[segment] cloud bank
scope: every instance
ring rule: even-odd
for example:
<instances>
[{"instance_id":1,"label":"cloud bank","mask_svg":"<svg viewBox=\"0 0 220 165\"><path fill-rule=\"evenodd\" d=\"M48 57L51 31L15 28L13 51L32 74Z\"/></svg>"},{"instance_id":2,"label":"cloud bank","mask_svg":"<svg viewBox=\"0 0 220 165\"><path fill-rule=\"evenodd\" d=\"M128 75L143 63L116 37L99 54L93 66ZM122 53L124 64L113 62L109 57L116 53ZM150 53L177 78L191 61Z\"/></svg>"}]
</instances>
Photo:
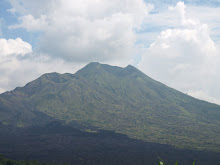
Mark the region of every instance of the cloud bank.
<instances>
[{"instance_id":1,"label":"cloud bank","mask_svg":"<svg viewBox=\"0 0 220 165\"><path fill-rule=\"evenodd\" d=\"M153 8L151 4L147 4L142 0L128 0L124 1L118 0L111 1L107 0L95 0L97 1L85 0L74 1L68 0L48 0L45 5L45 1L25 0L10 0L13 8L20 15L18 19L20 23L10 27L11 29L16 28L24 28L30 31L41 31L43 34L40 38L38 50L51 56L64 59L64 60L78 62L99 61L103 62L110 61L122 61L124 60L128 63L134 53L136 38L135 30L140 29L144 19Z\"/></svg>"},{"instance_id":2,"label":"cloud bank","mask_svg":"<svg viewBox=\"0 0 220 165\"><path fill-rule=\"evenodd\" d=\"M4 92L7 90L11 90L16 87L25 85L27 82L31 81L36 78L42 74L46 72L53 72L58 71L56 72L63 73L68 71L70 72L74 72L83 66L78 64L72 65L71 63L67 63L62 60L55 60L50 58L43 55L35 54L32 50L32 46L28 43L24 41L20 38L14 39L8 39L8 40L1 38L0 41L0 75L1 73L0 82L0 93Z\"/></svg>"},{"instance_id":3,"label":"cloud bank","mask_svg":"<svg viewBox=\"0 0 220 165\"><path fill-rule=\"evenodd\" d=\"M219 52L218 48L210 36L209 28L207 24L200 23L199 19L189 18L186 16L185 5L183 2L179 2L174 6L169 7L169 11L174 15L175 20L179 20L176 23L176 28L169 29L162 31L154 42L146 49L139 66L144 72L162 82L179 90L201 99L205 99L209 101L214 102L220 103L218 99L214 99L213 95L217 96L214 92L213 87L216 82L220 82L220 74L218 70L219 58Z\"/></svg>"}]
</instances>

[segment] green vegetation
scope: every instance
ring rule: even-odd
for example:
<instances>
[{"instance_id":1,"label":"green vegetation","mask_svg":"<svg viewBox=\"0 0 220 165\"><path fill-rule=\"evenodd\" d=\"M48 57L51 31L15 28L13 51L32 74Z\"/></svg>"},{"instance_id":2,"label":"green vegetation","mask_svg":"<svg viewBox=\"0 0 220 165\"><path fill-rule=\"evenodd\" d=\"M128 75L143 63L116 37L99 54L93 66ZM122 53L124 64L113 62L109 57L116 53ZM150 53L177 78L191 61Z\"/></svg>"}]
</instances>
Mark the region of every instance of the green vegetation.
<instances>
[{"instance_id":1,"label":"green vegetation","mask_svg":"<svg viewBox=\"0 0 220 165\"><path fill-rule=\"evenodd\" d=\"M0 155L0 165L53 165L55 164L47 163L42 163L34 160L30 161L18 161L5 158L3 155ZM159 163L159 165L166 165L166 163L162 160L160 160ZM192 165L195 165L195 161L194 161ZM175 165L178 165L178 162L176 162Z\"/></svg>"},{"instance_id":2,"label":"green vegetation","mask_svg":"<svg viewBox=\"0 0 220 165\"><path fill-rule=\"evenodd\" d=\"M220 139L220 106L196 99L166 86L152 79L130 65L125 68L116 67L95 63L91 63L74 74L62 74L54 73L46 74L22 87L0 95L0 122L5 125L6 124L18 127L26 127L34 125L41 125L49 123L52 120L60 120L78 129L96 133L100 130L108 130L127 135L131 138L138 139L145 141L171 145L180 148L219 151Z\"/></svg>"},{"instance_id":3,"label":"green vegetation","mask_svg":"<svg viewBox=\"0 0 220 165\"><path fill-rule=\"evenodd\" d=\"M18 161L12 160L5 158L1 155L0 156L0 165L52 165L54 164L46 163L41 163L37 161Z\"/></svg>"},{"instance_id":4,"label":"green vegetation","mask_svg":"<svg viewBox=\"0 0 220 165\"><path fill-rule=\"evenodd\" d=\"M164 161L162 159L160 162L159 160L159 165L166 165ZM192 165L195 165L195 160L194 160ZM177 165L178 165L178 161L174 164Z\"/></svg>"}]
</instances>

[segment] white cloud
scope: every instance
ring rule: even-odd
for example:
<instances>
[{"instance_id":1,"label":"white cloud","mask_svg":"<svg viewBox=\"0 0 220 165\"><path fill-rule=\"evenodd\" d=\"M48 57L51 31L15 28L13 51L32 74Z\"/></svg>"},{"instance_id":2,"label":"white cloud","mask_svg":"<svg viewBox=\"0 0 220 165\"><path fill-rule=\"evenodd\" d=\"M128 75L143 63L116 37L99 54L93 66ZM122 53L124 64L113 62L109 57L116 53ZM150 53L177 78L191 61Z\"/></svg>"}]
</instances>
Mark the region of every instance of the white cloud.
<instances>
[{"instance_id":1,"label":"white cloud","mask_svg":"<svg viewBox=\"0 0 220 165\"><path fill-rule=\"evenodd\" d=\"M215 97L210 96L210 94L205 93L207 92L201 91L197 90L199 91L188 91L187 94L193 96L193 97L208 101L212 103L216 103L220 105L220 99L218 99Z\"/></svg>"},{"instance_id":2,"label":"white cloud","mask_svg":"<svg viewBox=\"0 0 220 165\"><path fill-rule=\"evenodd\" d=\"M220 11L220 7L209 7L205 6L201 7L189 6L187 11L188 15L192 15L197 18L202 22L207 24L209 26L210 30L210 34L214 41L220 44L220 37L219 33L220 29Z\"/></svg>"},{"instance_id":3,"label":"white cloud","mask_svg":"<svg viewBox=\"0 0 220 165\"><path fill-rule=\"evenodd\" d=\"M41 15L40 18L35 19L32 15L29 14L19 18L19 21L23 23L21 24L13 25L8 28L12 29L21 28L25 28L29 31L36 31L40 30L45 29L47 28L48 24L46 20L47 16L45 15Z\"/></svg>"},{"instance_id":4,"label":"white cloud","mask_svg":"<svg viewBox=\"0 0 220 165\"><path fill-rule=\"evenodd\" d=\"M19 65L21 68L21 65L19 61L20 57L23 57L27 55L28 54L32 53L32 47L29 43L25 42L20 38L14 39L9 39L7 40L3 38L1 38L0 41L0 72L1 76L0 79L0 83L1 89L0 87L0 92L4 92L5 90L9 88L11 83L15 83L23 79L21 77L17 77L17 79L12 78L9 74L13 72L18 70ZM15 77L20 75L14 74L14 78ZM22 76L24 77L26 76L24 75Z\"/></svg>"},{"instance_id":5,"label":"white cloud","mask_svg":"<svg viewBox=\"0 0 220 165\"><path fill-rule=\"evenodd\" d=\"M14 39L16 40L12 39L9 39L7 40L3 38L1 38L0 41L0 56L1 58L9 55L19 55L23 56L27 54L32 52L32 47L29 43L25 42L20 38Z\"/></svg>"},{"instance_id":6,"label":"white cloud","mask_svg":"<svg viewBox=\"0 0 220 165\"><path fill-rule=\"evenodd\" d=\"M29 43L25 42L20 38L14 39L8 39L0 38L0 76L1 74L0 81L0 93L5 91L10 90L18 86L24 86L28 82L34 79L47 72L57 72L61 73L68 72L72 73L81 68L83 64L69 63L62 60L55 60L48 57L44 55L36 54L32 52L32 47Z\"/></svg>"},{"instance_id":7,"label":"white cloud","mask_svg":"<svg viewBox=\"0 0 220 165\"><path fill-rule=\"evenodd\" d=\"M7 13L8 12L12 14L15 14L16 13L16 9L14 8L9 8L11 9L7 9Z\"/></svg>"},{"instance_id":8,"label":"white cloud","mask_svg":"<svg viewBox=\"0 0 220 165\"><path fill-rule=\"evenodd\" d=\"M209 100L209 101L219 103L217 98L220 98L220 96L215 94L212 88L215 86L214 82L220 82L220 74L218 71L219 58L220 54L217 46L210 36L209 28L207 24L203 24L197 19L193 19L193 16L189 18L185 10L186 7L183 2L179 2L175 7L169 7L169 12L173 12L173 17L170 16L170 21L174 17L175 23L175 28L169 29L162 31L155 41L151 45L150 47L146 49L141 61L138 66L147 74L156 79L160 81L181 91L189 93L197 98ZM179 18L178 23L176 20Z\"/></svg>"},{"instance_id":9,"label":"white cloud","mask_svg":"<svg viewBox=\"0 0 220 165\"><path fill-rule=\"evenodd\" d=\"M0 80L1 90L7 90L18 85L22 85L45 72L50 72L54 71L63 72L74 72L83 65L91 61L98 61L115 65L124 65L140 60L138 54L144 53L138 66L148 75L177 89L196 97L218 103L220 97L219 92L220 75L219 73L220 55L219 51L220 37L219 35L220 25L219 19L220 15L219 8L195 6L187 6L182 2L177 3L176 6L172 6L165 9L164 5L158 10L154 10L151 14L147 14L153 9L153 5L146 4L143 0L94 0L96 1L84 0L75 1L67 0L9 0L12 6L8 11L18 17L19 24L13 25L9 28L23 28L30 32L40 32L41 36L37 45L37 56L32 54L29 58L22 59L18 59L19 56L26 55L24 47L14 48L6 53L6 48L2 54L8 58L1 59L0 72L2 76ZM152 44L148 49L143 43ZM81 62L76 69L72 67ZM13 53L13 49L19 54ZM29 48L26 52L31 52ZM162 3L155 1L151 1L157 3Z\"/></svg>"},{"instance_id":10,"label":"white cloud","mask_svg":"<svg viewBox=\"0 0 220 165\"><path fill-rule=\"evenodd\" d=\"M135 30L140 29L143 21L153 7L152 5L147 4L142 0L128 0L124 1L118 0L111 1L107 0L98 0L94 1L86 0L73 1L69 0L57 0L43 1L44 5L42 7L42 1L24 0L10 0L12 7L22 16L19 18L20 24L11 26L11 28L24 28L30 31L37 31L44 32L40 39L38 50L47 54L70 61L86 62L93 61L103 61L101 62L110 61L129 61L134 53L136 38Z\"/></svg>"},{"instance_id":11,"label":"white cloud","mask_svg":"<svg viewBox=\"0 0 220 165\"><path fill-rule=\"evenodd\" d=\"M126 65L132 61L131 57L135 49L136 34L134 30L140 29L144 18L154 6L145 4L143 0L129 0L125 1L117 0L112 1L104 0L98 0L94 1L86 0L73 1L69 0L50 0L46 1L42 0L9 0L13 7L7 11L18 17L19 24L9 26L10 30L18 28L23 28L30 32L40 32L41 36L33 54L31 45L19 39L14 40L10 39L9 40L1 39L0 51L1 59L0 72L1 76L0 81L1 91L10 90L18 86L22 86L26 83L36 78L46 72L52 72L56 71L60 73L68 72L73 73L87 63L91 61L99 61L115 65ZM27 58L19 58L24 56Z\"/></svg>"},{"instance_id":12,"label":"white cloud","mask_svg":"<svg viewBox=\"0 0 220 165\"><path fill-rule=\"evenodd\" d=\"M68 63L62 60L54 60L48 57L44 56L35 56L33 54L31 58L26 58L20 59L13 56L9 56L3 60L0 64L0 76L1 74L0 81L0 93L10 90L14 89L14 88L19 86L23 86L27 83L37 78L43 74L46 73L54 72L63 73L70 72L68 73L73 73L79 69L84 65L82 64L72 63Z\"/></svg>"},{"instance_id":13,"label":"white cloud","mask_svg":"<svg viewBox=\"0 0 220 165\"><path fill-rule=\"evenodd\" d=\"M211 6L202 6L196 5L193 3L188 3L187 7L183 2L180 2L176 4L178 5L168 7L168 10L162 2L156 2L155 9L153 10L154 14L152 14L148 15L147 19L144 20L144 24L149 30L144 33L151 35L155 38L160 34L161 29L164 30L168 28L176 28L180 29L187 25L188 23L188 28L193 28L197 23L198 27L201 24L207 24L210 30L210 35L215 42L219 44L220 44L220 37L219 33L220 29L220 11L220 7L218 6L213 7ZM142 33L141 36L143 35Z\"/></svg>"},{"instance_id":14,"label":"white cloud","mask_svg":"<svg viewBox=\"0 0 220 165\"><path fill-rule=\"evenodd\" d=\"M181 18L178 20L180 20L182 25L189 27L199 26L200 23L199 20L198 20L194 18L195 19L186 18L185 7L186 9L186 7L184 3L185 2L181 2L181 1L177 3L175 7L171 6L170 5L169 9L173 14L176 13L176 16Z\"/></svg>"}]
</instances>

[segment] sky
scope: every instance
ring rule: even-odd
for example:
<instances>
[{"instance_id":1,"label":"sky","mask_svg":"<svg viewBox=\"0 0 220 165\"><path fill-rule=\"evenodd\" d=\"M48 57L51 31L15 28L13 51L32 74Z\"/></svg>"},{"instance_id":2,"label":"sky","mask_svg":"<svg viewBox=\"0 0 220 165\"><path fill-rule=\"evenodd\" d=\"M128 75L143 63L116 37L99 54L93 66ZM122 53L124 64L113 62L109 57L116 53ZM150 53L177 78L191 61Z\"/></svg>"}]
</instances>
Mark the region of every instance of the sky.
<instances>
[{"instance_id":1,"label":"sky","mask_svg":"<svg viewBox=\"0 0 220 165\"><path fill-rule=\"evenodd\" d=\"M0 0L0 93L12 90L18 86L22 86L45 73L53 72L66 73L74 73L79 69L91 62L97 62L124 67L130 64L136 67L152 78L191 96L214 103L220 104L220 0L187 0L183 1L171 0L90 0L5 0Z\"/></svg>"}]
</instances>

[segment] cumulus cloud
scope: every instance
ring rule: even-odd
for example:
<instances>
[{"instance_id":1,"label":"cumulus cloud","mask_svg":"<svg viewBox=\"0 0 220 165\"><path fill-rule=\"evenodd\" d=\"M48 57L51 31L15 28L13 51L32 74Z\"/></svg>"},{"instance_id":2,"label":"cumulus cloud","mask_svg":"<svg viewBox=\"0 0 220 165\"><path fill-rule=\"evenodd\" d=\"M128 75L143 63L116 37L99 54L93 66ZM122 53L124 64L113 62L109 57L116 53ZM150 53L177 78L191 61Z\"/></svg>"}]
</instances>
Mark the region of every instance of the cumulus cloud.
<instances>
[{"instance_id":1,"label":"cumulus cloud","mask_svg":"<svg viewBox=\"0 0 220 165\"><path fill-rule=\"evenodd\" d=\"M9 55L19 55L23 56L27 54L32 52L32 47L29 43L25 42L20 38L14 39L9 39L7 40L3 38L1 38L0 41L0 56L1 58Z\"/></svg>"},{"instance_id":2,"label":"cumulus cloud","mask_svg":"<svg viewBox=\"0 0 220 165\"><path fill-rule=\"evenodd\" d=\"M219 57L219 53L218 46L214 42L210 36L209 29L208 25L200 23L199 19L187 18L185 10L186 7L183 2L179 2L176 6L168 8L169 12L173 12L174 20L179 17L179 22L174 28L165 30L161 32L155 41L146 49L139 66L144 72L156 79L183 92L188 93L198 98L205 99L212 102L220 103L216 97L214 93L212 88L215 81L220 82L220 79L215 77L220 77L218 71Z\"/></svg>"},{"instance_id":3,"label":"cumulus cloud","mask_svg":"<svg viewBox=\"0 0 220 165\"><path fill-rule=\"evenodd\" d=\"M9 57L2 59L1 57L0 66L0 75L1 73L0 82L0 93L10 90L11 90L18 86L23 86L27 83L37 78L43 74L53 72L64 73L68 72L69 73L73 73L79 69L84 65L82 64L72 63L68 63L62 60L58 60L52 59L43 55L41 56L36 56L32 55L32 57L27 58L23 58L21 59L14 56L7 56Z\"/></svg>"},{"instance_id":4,"label":"cumulus cloud","mask_svg":"<svg viewBox=\"0 0 220 165\"><path fill-rule=\"evenodd\" d=\"M118 0L111 1L107 0L99 0L95 1L85 0L74 1L68 0L50 0L46 2L30 0L10 0L14 11L22 15L18 19L20 23L9 28L24 28L30 31L39 31L44 33L40 38L38 50L40 52L46 53L51 56L61 58L70 61L86 62L91 61L103 61L101 62L117 61L130 60L134 53L136 38L135 30L140 29L144 19L153 8L151 4L147 4L142 0L128 0L124 1Z\"/></svg>"},{"instance_id":5,"label":"cumulus cloud","mask_svg":"<svg viewBox=\"0 0 220 165\"><path fill-rule=\"evenodd\" d=\"M203 6L201 7L189 6L187 11L188 15L192 15L197 18L202 22L206 23L209 26L210 30L210 34L213 39L216 43L220 44L220 37L219 33L220 27L220 21L218 21L220 17L220 7L211 7ZM204 12L205 11L207 12Z\"/></svg>"},{"instance_id":6,"label":"cumulus cloud","mask_svg":"<svg viewBox=\"0 0 220 165\"><path fill-rule=\"evenodd\" d=\"M3 63L5 64L0 66L0 74L1 72L0 84L1 88L0 89L0 93L10 90L11 90L18 86L23 86L28 82L32 81L40 76L45 73L55 72L64 73L69 72L73 73L82 67L82 65L65 63L64 61L58 60L60 61L55 60L45 61L45 59L31 59L33 60L28 59L20 60L15 59L11 59L6 61ZM11 64L14 67L10 67Z\"/></svg>"},{"instance_id":7,"label":"cumulus cloud","mask_svg":"<svg viewBox=\"0 0 220 165\"><path fill-rule=\"evenodd\" d=\"M44 55L38 54L36 55L32 50L32 46L28 43L24 41L20 38L14 39L8 39L0 38L0 76L1 74L0 81L0 93L10 90L18 86L24 86L28 82L34 79L47 72L56 72L63 73L68 72L72 73L74 72L83 66L83 64L68 63L62 60L51 59L51 58Z\"/></svg>"},{"instance_id":8,"label":"cumulus cloud","mask_svg":"<svg viewBox=\"0 0 220 165\"><path fill-rule=\"evenodd\" d=\"M14 39L8 39L1 38L0 41L0 75L1 73L0 83L1 89L0 87L0 92L2 92L6 90L6 88L11 87L10 85L10 81L14 82L12 81L15 79L10 79L10 73L17 69L19 67L20 63L19 61L20 57L23 57L27 55L28 54L32 53L32 47L29 43L25 42L20 38ZM14 76L16 77L16 73ZM19 79L15 81L19 81Z\"/></svg>"},{"instance_id":9,"label":"cumulus cloud","mask_svg":"<svg viewBox=\"0 0 220 165\"><path fill-rule=\"evenodd\" d=\"M145 19L143 24L144 24L147 30L145 32L138 36L142 41L145 36L148 38L151 37L151 42L153 42L158 35L159 35L162 30L171 29L184 29L188 24L187 28L194 28L194 25L199 25L204 24L208 25L208 26L210 33L211 38L217 43L220 44L220 37L219 33L220 27L220 22L218 21L220 17L220 9L219 5L215 6L216 7L208 6L207 4L204 6L196 5L193 2L195 1L187 1L187 6L182 2L177 3L177 5L168 7L166 6L172 2L168 1L165 1L164 3L153 1L151 2L155 4L155 9L153 10L153 14L148 15L147 19ZM171 3L174 4L174 1Z\"/></svg>"},{"instance_id":10,"label":"cumulus cloud","mask_svg":"<svg viewBox=\"0 0 220 165\"><path fill-rule=\"evenodd\" d=\"M52 72L56 71L60 73L68 72L73 73L90 61L99 61L115 65L126 65L132 61L131 57L135 50L136 34L135 30L141 29L141 25L144 19L153 6L149 4L145 4L143 0L133 0L123 1L117 0L111 1L105 0L99 1L81 0L77 1L65 0L13 0L9 0L13 8L6 10L18 18L18 24L10 25L9 30L13 30L19 28L23 28L30 33L35 32L39 32L40 36L33 53L31 45L19 38L15 39L0 39L0 72L1 76L0 80L1 92L15 88L17 86L22 86L26 83L36 78L46 72Z\"/></svg>"},{"instance_id":11,"label":"cumulus cloud","mask_svg":"<svg viewBox=\"0 0 220 165\"><path fill-rule=\"evenodd\" d=\"M46 16L45 15L41 15L40 18L35 19L32 15L29 14L19 18L18 20L23 23L21 24L13 25L8 28L12 29L21 28L25 28L29 31L33 31L31 30L36 31L41 30L47 28L48 24L46 20Z\"/></svg>"},{"instance_id":12,"label":"cumulus cloud","mask_svg":"<svg viewBox=\"0 0 220 165\"><path fill-rule=\"evenodd\" d=\"M199 20L195 19L187 18L186 17L185 9L186 7L184 3L185 2L181 2L181 1L177 3L175 7L171 6L168 8L172 13L176 13L177 18L180 17L180 19L178 20L180 20L182 25L190 27L199 26L200 23Z\"/></svg>"}]
</instances>

